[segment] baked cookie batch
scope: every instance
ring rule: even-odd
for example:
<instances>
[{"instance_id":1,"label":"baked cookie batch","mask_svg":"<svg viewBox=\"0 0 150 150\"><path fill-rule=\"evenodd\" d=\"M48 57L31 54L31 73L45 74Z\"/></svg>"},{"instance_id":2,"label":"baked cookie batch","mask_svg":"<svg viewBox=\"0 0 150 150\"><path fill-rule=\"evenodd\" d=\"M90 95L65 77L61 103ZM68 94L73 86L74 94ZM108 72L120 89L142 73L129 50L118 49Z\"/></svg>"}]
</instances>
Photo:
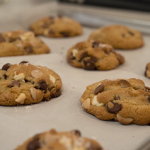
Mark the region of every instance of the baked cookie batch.
<instances>
[{"instance_id":1,"label":"baked cookie batch","mask_svg":"<svg viewBox=\"0 0 150 150\"><path fill-rule=\"evenodd\" d=\"M150 88L145 86L144 82L139 79L132 78L130 79L103 80L88 86L80 99L82 107L86 112L91 114L102 120L112 120L117 121L124 125L131 124L145 125L150 124ZM109 70L114 69L121 65L125 62L125 58L119 53L115 49L129 50L138 48L143 46L144 44L142 36L138 31L119 25L113 25L100 28L94 31L93 32L86 41L77 43L68 50L66 57L68 63L72 66L78 68L82 68L86 70ZM13 106L33 104L43 101L48 101L61 95L62 81L58 74L46 67L33 65L26 61L23 61L18 64L9 64L11 63L4 64L0 70L0 105L5 106ZM56 38L71 37L81 35L83 31L81 25L77 22L69 18L58 15L59 16L53 16L43 18L37 21L30 26L31 31L25 31L21 30L8 32L0 33L0 57L8 56L27 55L49 53L50 49L41 39L36 36L41 35ZM30 138L14 150L102 150L102 147L94 140L82 137L80 131L76 130L68 132L58 132L53 129L50 131L38 134ZM146 77L150 78L150 63L148 63L146 67L145 74Z\"/></svg>"}]
</instances>

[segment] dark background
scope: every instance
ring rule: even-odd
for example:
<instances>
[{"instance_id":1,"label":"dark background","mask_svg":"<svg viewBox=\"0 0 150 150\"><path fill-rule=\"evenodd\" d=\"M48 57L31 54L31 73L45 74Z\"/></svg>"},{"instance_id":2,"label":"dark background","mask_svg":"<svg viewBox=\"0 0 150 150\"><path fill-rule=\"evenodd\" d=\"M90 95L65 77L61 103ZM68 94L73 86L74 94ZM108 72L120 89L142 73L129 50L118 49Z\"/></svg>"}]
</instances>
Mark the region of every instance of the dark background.
<instances>
[{"instance_id":1,"label":"dark background","mask_svg":"<svg viewBox=\"0 0 150 150\"><path fill-rule=\"evenodd\" d=\"M86 5L101 6L112 8L118 8L122 9L135 10L141 11L150 12L150 0L83 0L83 2L79 0L73 0L75 1L67 0L58 0L61 2L69 3Z\"/></svg>"}]
</instances>

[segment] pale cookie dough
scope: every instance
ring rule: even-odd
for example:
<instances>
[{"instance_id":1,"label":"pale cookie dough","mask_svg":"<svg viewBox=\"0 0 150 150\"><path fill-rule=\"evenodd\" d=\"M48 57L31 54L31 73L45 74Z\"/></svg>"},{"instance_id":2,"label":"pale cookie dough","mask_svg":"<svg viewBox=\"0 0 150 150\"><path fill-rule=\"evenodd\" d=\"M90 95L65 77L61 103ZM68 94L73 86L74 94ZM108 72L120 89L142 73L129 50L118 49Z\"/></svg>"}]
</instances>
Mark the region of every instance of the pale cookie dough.
<instances>
[{"instance_id":1,"label":"pale cookie dough","mask_svg":"<svg viewBox=\"0 0 150 150\"><path fill-rule=\"evenodd\" d=\"M135 49L143 46L144 44L141 33L139 31L132 29L126 27L121 25L113 25L109 26L106 26L98 29L92 32L92 33L89 38L91 40L95 40L104 43L112 45L114 48L119 49L127 50L130 49Z\"/></svg>"},{"instance_id":2,"label":"pale cookie dough","mask_svg":"<svg viewBox=\"0 0 150 150\"><path fill-rule=\"evenodd\" d=\"M114 69L120 65L124 63L124 57L120 54L115 51L111 45L99 43L98 41L86 41L84 42L80 42L68 50L66 58L69 64L75 67L79 68L83 68L87 70L109 70Z\"/></svg>"},{"instance_id":3,"label":"pale cookie dough","mask_svg":"<svg viewBox=\"0 0 150 150\"><path fill-rule=\"evenodd\" d=\"M58 132L53 129L50 131L35 135L35 136L30 138L25 142L21 145L16 148L15 150L103 150L101 146L95 141L94 140L82 137L80 131L76 130L75 130L68 132Z\"/></svg>"},{"instance_id":4,"label":"pale cookie dough","mask_svg":"<svg viewBox=\"0 0 150 150\"><path fill-rule=\"evenodd\" d=\"M82 27L79 23L74 20L71 19L67 17L65 17L58 15L59 16L51 17L53 16L43 18L37 21L30 26L32 27L30 27L33 32L37 35L42 35L50 37L69 37L76 36L82 34L83 30L82 32Z\"/></svg>"},{"instance_id":5,"label":"pale cookie dough","mask_svg":"<svg viewBox=\"0 0 150 150\"><path fill-rule=\"evenodd\" d=\"M128 79L107 80L103 80L88 86L86 90L80 99L80 101L82 105L82 107L85 111L94 115L99 119L104 120L114 120L118 121L122 124L132 124L145 125L150 124L150 88L145 86L144 82L141 80L133 78Z\"/></svg>"},{"instance_id":6,"label":"pale cookie dough","mask_svg":"<svg viewBox=\"0 0 150 150\"><path fill-rule=\"evenodd\" d=\"M19 31L13 31L2 33L0 33L0 57L9 56L26 55L40 54L49 53L50 51L49 47L45 44L40 39L35 36L33 32L29 31L17 30Z\"/></svg>"},{"instance_id":7,"label":"pale cookie dough","mask_svg":"<svg viewBox=\"0 0 150 150\"><path fill-rule=\"evenodd\" d=\"M61 91L62 83L61 78L53 71L45 67L32 65L26 61L22 61L19 65L17 64L13 65L8 63L4 65L0 71L0 105L11 106L21 105L37 103L43 101L48 101L52 98L53 98L57 97L61 95Z\"/></svg>"}]
</instances>

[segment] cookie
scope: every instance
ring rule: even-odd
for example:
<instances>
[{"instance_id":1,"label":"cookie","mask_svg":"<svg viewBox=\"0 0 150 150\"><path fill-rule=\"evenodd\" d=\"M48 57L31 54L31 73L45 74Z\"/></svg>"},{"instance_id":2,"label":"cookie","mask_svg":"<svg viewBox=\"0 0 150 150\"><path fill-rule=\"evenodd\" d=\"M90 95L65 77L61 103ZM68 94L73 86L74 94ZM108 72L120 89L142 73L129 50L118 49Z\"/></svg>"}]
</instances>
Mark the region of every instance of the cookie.
<instances>
[{"instance_id":1,"label":"cookie","mask_svg":"<svg viewBox=\"0 0 150 150\"><path fill-rule=\"evenodd\" d=\"M17 30L19 31L14 31L2 33L0 35L0 57L7 56L27 55L36 54L40 54L49 53L50 51L50 50L47 45L43 43L39 38L35 37L34 33L30 31Z\"/></svg>"},{"instance_id":2,"label":"cookie","mask_svg":"<svg viewBox=\"0 0 150 150\"><path fill-rule=\"evenodd\" d=\"M146 66L145 75L146 77L150 78L150 61Z\"/></svg>"},{"instance_id":3,"label":"cookie","mask_svg":"<svg viewBox=\"0 0 150 150\"><path fill-rule=\"evenodd\" d=\"M122 124L132 124L145 125L150 124L150 88L145 86L144 82L141 80L133 78L128 79L107 80L103 80L88 86L86 90L80 99L81 105L82 103L82 108L87 112L96 116L98 119L103 120L114 120L118 121Z\"/></svg>"},{"instance_id":4,"label":"cookie","mask_svg":"<svg viewBox=\"0 0 150 150\"><path fill-rule=\"evenodd\" d=\"M49 37L69 37L76 36L82 34L82 26L77 22L67 17L59 16L54 17L50 16L52 17L46 17L39 20L32 24L31 27L30 27L33 32L37 35L43 35Z\"/></svg>"},{"instance_id":5,"label":"cookie","mask_svg":"<svg viewBox=\"0 0 150 150\"><path fill-rule=\"evenodd\" d=\"M142 36L139 31L132 29L126 27L121 25L110 25L112 26L107 26L100 28L96 30L90 35L89 39L91 40L95 40L100 42L109 44L113 46L114 48L119 49L127 50L130 49L135 49L143 46L144 44L142 37Z\"/></svg>"},{"instance_id":6,"label":"cookie","mask_svg":"<svg viewBox=\"0 0 150 150\"><path fill-rule=\"evenodd\" d=\"M8 106L12 106L30 104L37 103L43 101L48 101L52 98L53 98L57 97L61 95L61 89L62 85L61 78L53 71L45 67L39 66L35 66L31 64L26 61L22 61L19 65L17 64L13 65L9 63L5 64L0 71L0 105Z\"/></svg>"},{"instance_id":7,"label":"cookie","mask_svg":"<svg viewBox=\"0 0 150 150\"><path fill-rule=\"evenodd\" d=\"M21 145L16 148L15 150L51 150L103 150L101 146L95 141L94 140L82 137L80 131L76 130L75 130L68 132L58 132L53 129L48 132L43 132L45 133L38 134L33 137L30 138L25 142Z\"/></svg>"},{"instance_id":8,"label":"cookie","mask_svg":"<svg viewBox=\"0 0 150 150\"><path fill-rule=\"evenodd\" d=\"M114 69L118 66L124 63L124 57L120 54L115 51L111 45L99 43L98 41L93 41L95 42L89 41L84 41L86 42L81 42L76 44L76 45L69 49L66 57L69 64L75 67L79 68L83 68L87 70L109 70Z\"/></svg>"}]
</instances>

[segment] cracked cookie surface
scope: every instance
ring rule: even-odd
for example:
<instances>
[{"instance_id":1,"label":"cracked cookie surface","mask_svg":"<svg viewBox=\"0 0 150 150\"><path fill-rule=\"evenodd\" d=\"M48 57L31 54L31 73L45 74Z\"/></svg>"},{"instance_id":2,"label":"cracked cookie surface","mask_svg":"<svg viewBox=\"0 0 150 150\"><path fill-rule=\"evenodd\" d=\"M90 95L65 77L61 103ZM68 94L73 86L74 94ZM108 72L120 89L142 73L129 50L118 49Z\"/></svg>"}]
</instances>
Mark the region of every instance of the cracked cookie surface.
<instances>
[{"instance_id":1,"label":"cracked cookie surface","mask_svg":"<svg viewBox=\"0 0 150 150\"><path fill-rule=\"evenodd\" d=\"M114 48L118 49L122 49L126 50L131 49L135 49L143 46L144 44L141 33L139 31L132 29L126 27L121 25L113 25L111 26L106 26L98 29L92 32L92 33L89 38L91 40L95 40L104 43L112 45Z\"/></svg>"},{"instance_id":2,"label":"cracked cookie surface","mask_svg":"<svg viewBox=\"0 0 150 150\"><path fill-rule=\"evenodd\" d=\"M43 132L45 133L38 134L33 137L28 139L25 143L17 147L15 150L39 150L37 149L44 150L103 150L101 146L95 141L94 140L82 137L80 131L76 130L75 130L68 132L58 132L53 129L48 132Z\"/></svg>"},{"instance_id":3,"label":"cracked cookie surface","mask_svg":"<svg viewBox=\"0 0 150 150\"><path fill-rule=\"evenodd\" d=\"M0 57L9 56L27 55L40 54L49 53L50 51L49 47L40 40L39 38L35 37L34 33L30 31L27 31L19 30L17 31L13 31L2 33L0 33Z\"/></svg>"},{"instance_id":4,"label":"cracked cookie surface","mask_svg":"<svg viewBox=\"0 0 150 150\"><path fill-rule=\"evenodd\" d=\"M79 23L74 20L71 19L67 17L59 16L59 15L54 17L50 16L52 17L46 17L39 20L32 24L31 27L30 27L33 32L37 35L43 35L49 37L69 37L76 36L82 34L82 27Z\"/></svg>"},{"instance_id":5,"label":"cracked cookie surface","mask_svg":"<svg viewBox=\"0 0 150 150\"><path fill-rule=\"evenodd\" d=\"M41 101L48 101L52 98L57 97L61 95L61 91L62 83L61 79L58 74L51 70L46 67L39 66L35 66L31 64L26 61L22 61L19 65L17 64L13 65L8 63L4 65L0 71L0 105L8 106L12 106L30 104L37 103Z\"/></svg>"},{"instance_id":6,"label":"cracked cookie surface","mask_svg":"<svg viewBox=\"0 0 150 150\"><path fill-rule=\"evenodd\" d=\"M86 90L80 99L80 101L82 105L82 107L85 111L94 115L99 119L102 120L114 120L118 121L122 124L134 124L143 125L150 124L150 88L145 86L144 82L141 80L133 78L128 79L107 80L103 80L88 86Z\"/></svg>"},{"instance_id":7,"label":"cracked cookie surface","mask_svg":"<svg viewBox=\"0 0 150 150\"><path fill-rule=\"evenodd\" d=\"M79 68L83 68L87 70L109 70L114 69L118 66L124 63L124 57L120 54L115 51L111 45L106 44L102 44L96 41L84 41L86 42L81 42L76 44L76 45L69 49L67 54L66 58L69 64L75 67Z\"/></svg>"}]
</instances>

